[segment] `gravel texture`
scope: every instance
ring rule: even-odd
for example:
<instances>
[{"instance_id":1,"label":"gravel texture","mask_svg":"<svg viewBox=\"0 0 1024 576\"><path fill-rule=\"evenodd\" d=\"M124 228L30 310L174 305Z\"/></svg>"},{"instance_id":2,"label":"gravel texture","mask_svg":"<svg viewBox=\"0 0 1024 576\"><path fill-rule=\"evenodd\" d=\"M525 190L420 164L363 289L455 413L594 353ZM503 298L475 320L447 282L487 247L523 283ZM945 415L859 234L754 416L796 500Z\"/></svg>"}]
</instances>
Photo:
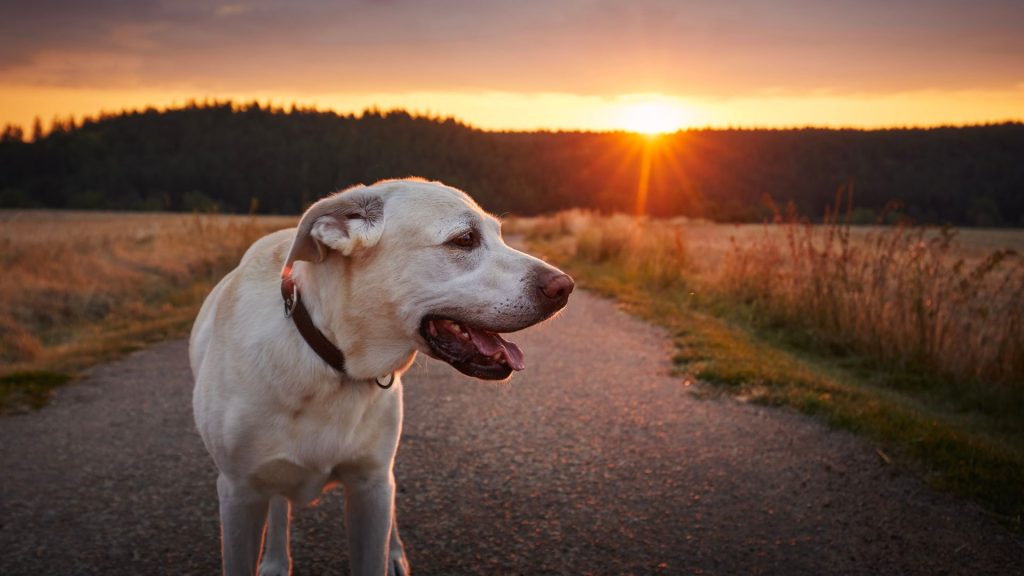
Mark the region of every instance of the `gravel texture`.
<instances>
[{"instance_id":1,"label":"gravel texture","mask_svg":"<svg viewBox=\"0 0 1024 576\"><path fill-rule=\"evenodd\" d=\"M731 399L699 400L670 375L671 342L665 333L619 312L614 303L577 291L561 318L516 336L526 354L528 369L503 385L468 380L445 365L421 358L405 379L407 420L397 461L399 521L414 574L971 574L1024 574L1024 544L970 504L930 490L922 482L885 464L868 442L789 411L746 405ZM193 427L185 341L163 343L121 361L95 368L85 379L60 391L52 405L38 412L0 418L0 572L4 574L214 574L220 569L215 471ZM292 538L295 574L347 573L340 493L335 492L315 508L296 511Z\"/></svg>"}]
</instances>

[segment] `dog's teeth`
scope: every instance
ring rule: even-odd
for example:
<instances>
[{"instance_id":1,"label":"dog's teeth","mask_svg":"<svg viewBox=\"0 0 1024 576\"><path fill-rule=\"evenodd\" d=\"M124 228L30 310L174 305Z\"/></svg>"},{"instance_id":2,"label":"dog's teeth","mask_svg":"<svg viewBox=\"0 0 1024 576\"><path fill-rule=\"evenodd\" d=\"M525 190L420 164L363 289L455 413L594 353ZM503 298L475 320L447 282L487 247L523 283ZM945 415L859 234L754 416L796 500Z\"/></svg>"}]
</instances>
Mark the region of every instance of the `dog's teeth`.
<instances>
[{"instance_id":1,"label":"dog's teeth","mask_svg":"<svg viewBox=\"0 0 1024 576\"><path fill-rule=\"evenodd\" d=\"M491 359L496 361L500 361L502 357L502 351L498 351L496 352L490 356Z\"/></svg>"},{"instance_id":2,"label":"dog's teeth","mask_svg":"<svg viewBox=\"0 0 1024 576\"><path fill-rule=\"evenodd\" d=\"M470 335L466 332L459 332L457 336L459 340L466 341L470 340Z\"/></svg>"}]
</instances>

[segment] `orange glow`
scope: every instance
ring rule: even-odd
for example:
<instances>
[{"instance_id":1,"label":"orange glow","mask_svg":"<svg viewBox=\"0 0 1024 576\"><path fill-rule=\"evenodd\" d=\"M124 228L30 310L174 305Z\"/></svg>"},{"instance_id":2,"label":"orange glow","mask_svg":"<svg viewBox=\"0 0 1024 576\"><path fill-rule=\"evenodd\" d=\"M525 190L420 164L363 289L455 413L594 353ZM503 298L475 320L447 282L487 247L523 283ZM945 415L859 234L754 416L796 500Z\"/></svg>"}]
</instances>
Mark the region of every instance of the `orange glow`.
<instances>
[{"instance_id":1,"label":"orange glow","mask_svg":"<svg viewBox=\"0 0 1024 576\"><path fill-rule=\"evenodd\" d=\"M29 128L36 116L47 126L55 116L80 118L108 111L182 105L190 100L231 99L240 102L258 101L286 107L292 103L345 113L357 113L374 106L384 109L404 108L412 112L454 117L479 128L490 130L582 130L657 133L693 128L820 126L869 128L971 124L1024 119L1024 84L1015 90L954 92L924 91L880 95L860 94L810 94L766 95L723 98L679 97L656 93L623 95L613 97L558 93L462 92L350 93L207 91L184 89L158 90L154 89L118 90L40 86L0 86L0 126L10 123Z\"/></svg>"}]
</instances>

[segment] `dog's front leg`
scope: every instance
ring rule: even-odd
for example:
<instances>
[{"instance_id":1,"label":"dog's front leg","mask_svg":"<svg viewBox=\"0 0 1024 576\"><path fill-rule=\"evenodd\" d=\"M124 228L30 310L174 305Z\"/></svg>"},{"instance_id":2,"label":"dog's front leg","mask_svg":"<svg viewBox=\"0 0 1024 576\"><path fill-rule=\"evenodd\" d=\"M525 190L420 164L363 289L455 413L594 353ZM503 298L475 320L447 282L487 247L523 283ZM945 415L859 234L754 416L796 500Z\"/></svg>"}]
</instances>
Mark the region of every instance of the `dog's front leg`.
<instances>
[{"instance_id":1,"label":"dog's front leg","mask_svg":"<svg viewBox=\"0 0 1024 576\"><path fill-rule=\"evenodd\" d=\"M353 576L384 576L387 572L389 539L391 535L393 514L394 490L393 478L389 471L383 474L353 480L345 485L346 502L345 511Z\"/></svg>"},{"instance_id":2,"label":"dog's front leg","mask_svg":"<svg viewBox=\"0 0 1024 576\"><path fill-rule=\"evenodd\" d=\"M289 528L291 504L285 497L279 495L271 498L269 508L269 514L264 539L263 555L259 569L259 576L286 576L291 574L290 543L290 532Z\"/></svg>"},{"instance_id":3,"label":"dog's front leg","mask_svg":"<svg viewBox=\"0 0 1024 576\"><path fill-rule=\"evenodd\" d=\"M390 534L390 544L388 568L388 576L410 576L410 570L407 558L404 551L404 546L399 536L397 520L397 507L392 514L392 526Z\"/></svg>"},{"instance_id":4,"label":"dog's front leg","mask_svg":"<svg viewBox=\"0 0 1024 576\"><path fill-rule=\"evenodd\" d=\"M221 473L217 481L222 529L222 547L223 571L226 576L254 576L259 559L261 543L268 510L269 499L246 487L233 483Z\"/></svg>"}]
</instances>

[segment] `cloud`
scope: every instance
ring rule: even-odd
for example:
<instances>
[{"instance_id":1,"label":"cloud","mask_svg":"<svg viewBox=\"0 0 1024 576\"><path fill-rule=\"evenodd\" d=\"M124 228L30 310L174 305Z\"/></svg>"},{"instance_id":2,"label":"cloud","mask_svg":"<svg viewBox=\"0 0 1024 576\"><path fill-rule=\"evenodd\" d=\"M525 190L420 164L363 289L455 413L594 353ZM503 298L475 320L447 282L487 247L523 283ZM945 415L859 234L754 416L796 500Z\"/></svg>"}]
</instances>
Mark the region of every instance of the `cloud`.
<instances>
[{"instance_id":1,"label":"cloud","mask_svg":"<svg viewBox=\"0 0 1024 576\"><path fill-rule=\"evenodd\" d=\"M171 89L175 90L281 92L354 92L453 91L550 92L596 95L655 92L725 98L741 94L791 94L821 91L872 93L936 89L1004 89L1024 80L1024 3L1007 1L917 0L913 2L796 0L717 3L646 0L478 2L467 0L340 2L320 0L222 2L135 0L12 2L0 24L0 85Z\"/></svg>"}]
</instances>

